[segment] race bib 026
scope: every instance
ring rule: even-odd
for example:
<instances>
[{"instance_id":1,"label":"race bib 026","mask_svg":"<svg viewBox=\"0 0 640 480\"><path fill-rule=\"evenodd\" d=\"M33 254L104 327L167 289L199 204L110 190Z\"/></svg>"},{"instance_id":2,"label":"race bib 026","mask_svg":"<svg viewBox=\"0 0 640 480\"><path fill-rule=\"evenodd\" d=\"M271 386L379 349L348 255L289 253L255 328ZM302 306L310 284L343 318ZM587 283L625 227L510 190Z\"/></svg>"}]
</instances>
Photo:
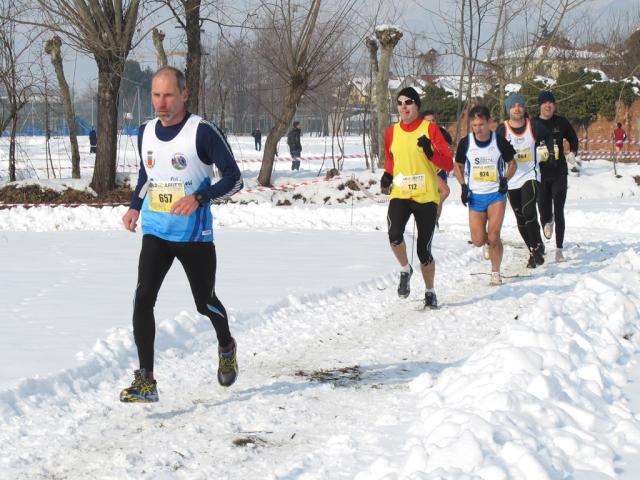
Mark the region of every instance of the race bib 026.
<instances>
[{"instance_id":1,"label":"race bib 026","mask_svg":"<svg viewBox=\"0 0 640 480\"><path fill-rule=\"evenodd\" d=\"M172 205L177 201L185 196L184 182L172 181L170 182L151 182L149 188L149 210L157 212L170 212Z\"/></svg>"}]
</instances>

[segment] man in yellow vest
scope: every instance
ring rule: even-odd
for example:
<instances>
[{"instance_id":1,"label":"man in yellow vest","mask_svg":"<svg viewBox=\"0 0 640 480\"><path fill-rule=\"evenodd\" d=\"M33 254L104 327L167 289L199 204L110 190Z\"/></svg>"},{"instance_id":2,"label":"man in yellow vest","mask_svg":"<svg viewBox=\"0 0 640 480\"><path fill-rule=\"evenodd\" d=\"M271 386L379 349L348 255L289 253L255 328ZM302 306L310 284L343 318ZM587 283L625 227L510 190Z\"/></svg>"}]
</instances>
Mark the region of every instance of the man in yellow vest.
<instances>
[{"instance_id":1,"label":"man in yellow vest","mask_svg":"<svg viewBox=\"0 0 640 480\"><path fill-rule=\"evenodd\" d=\"M437 172L441 169L448 172L453 168L452 155L444 138L437 124L430 122L419 116L421 101L418 93L413 87L406 87L397 94L397 106L400 122L388 127L385 133L385 150L386 154L385 171L381 179L381 186L384 192L390 190L390 202L387 215L389 240L393 252L401 267L398 295L402 298L408 298L410 291L410 280L413 270L408 260L404 235L405 227L412 213L418 229L417 244L417 252L426 289L424 304L425 308L437 308L437 299L434 288L435 262L431 253L431 246L437 218L437 209L440 199L438 191Z\"/></svg>"}]
</instances>

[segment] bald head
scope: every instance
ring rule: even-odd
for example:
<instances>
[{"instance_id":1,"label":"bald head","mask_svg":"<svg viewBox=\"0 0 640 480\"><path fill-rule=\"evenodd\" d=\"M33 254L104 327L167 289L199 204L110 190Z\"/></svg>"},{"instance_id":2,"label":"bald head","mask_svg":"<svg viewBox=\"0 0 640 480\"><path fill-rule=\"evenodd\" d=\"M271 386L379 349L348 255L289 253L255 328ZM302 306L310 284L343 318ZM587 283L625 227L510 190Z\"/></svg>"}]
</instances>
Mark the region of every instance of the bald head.
<instances>
[{"instance_id":1,"label":"bald head","mask_svg":"<svg viewBox=\"0 0 640 480\"><path fill-rule=\"evenodd\" d=\"M159 69L155 72L152 78L152 84L156 77L163 76L169 76L173 77L180 92L186 89L186 79L184 73L180 70L175 67L167 66Z\"/></svg>"}]
</instances>

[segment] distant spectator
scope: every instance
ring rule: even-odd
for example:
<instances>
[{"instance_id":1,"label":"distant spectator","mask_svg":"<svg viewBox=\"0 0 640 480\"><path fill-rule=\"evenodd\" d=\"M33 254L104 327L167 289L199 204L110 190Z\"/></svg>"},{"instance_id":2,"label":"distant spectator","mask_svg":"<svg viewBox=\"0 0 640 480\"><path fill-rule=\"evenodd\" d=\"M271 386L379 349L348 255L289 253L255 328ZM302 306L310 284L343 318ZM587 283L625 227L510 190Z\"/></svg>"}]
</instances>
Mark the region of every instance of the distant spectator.
<instances>
[{"instance_id":1,"label":"distant spectator","mask_svg":"<svg viewBox=\"0 0 640 480\"><path fill-rule=\"evenodd\" d=\"M262 150L261 149L261 142L262 134L260 128L256 128L252 133L253 138L254 136L255 144L255 149L258 151Z\"/></svg>"},{"instance_id":2,"label":"distant spectator","mask_svg":"<svg viewBox=\"0 0 640 480\"><path fill-rule=\"evenodd\" d=\"M618 122L617 127L614 131L613 134L615 145L616 152L620 152L623 148L624 142L627 138L627 135L620 122Z\"/></svg>"},{"instance_id":3,"label":"distant spectator","mask_svg":"<svg viewBox=\"0 0 640 480\"><path fill-rule=\"evenodd\" d=\"M97 139L97 134L93 126L89 134L90 150L91 155L96 153Z\"/></svg>"},{"instance_id":4,"label":"distant spectator","mask_svg":"<svg viewBox=\"0 0 640 480\"><path fill-rule=\"evenodd\" d=\"M289 147L292 159L292 163L291 170L299 170L300 166L300 158L302 149L301 144L301 133L300 122L296 121L293 124L293 128L289 132L287 136L287 143Z\"/></svg>"}]
</instances>

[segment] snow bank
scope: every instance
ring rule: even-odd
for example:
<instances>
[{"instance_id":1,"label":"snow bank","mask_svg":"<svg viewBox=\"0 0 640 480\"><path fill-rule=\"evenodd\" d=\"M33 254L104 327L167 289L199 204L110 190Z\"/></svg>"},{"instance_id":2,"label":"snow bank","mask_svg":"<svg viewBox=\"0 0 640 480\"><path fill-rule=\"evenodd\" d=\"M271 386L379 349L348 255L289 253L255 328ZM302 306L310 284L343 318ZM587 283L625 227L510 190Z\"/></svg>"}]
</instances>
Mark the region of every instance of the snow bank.
<instances>
[{"instance_id":1,"label":"snow bank","mask_svg":"<svg viewBox=\"0 0 640 480\"><path fill-rule=\"evenodd\" d=\"M410 387L422 420L407 429L400 453L385 459L385 469L376 463L355 478L362 479L397 478L386 474L393 472L403 478L462 478L466 475L488 480L509 479L536 479L579 478L580 471L599 472L615 478L618 452L640 453L640 419L635 417L626 404L621 389L627 381L625 365L640 346L638 326L640 315L640 255L631 249L619 255L602 270L584 276L571 291L564 294L551 292L542 295L536 308L516 318L503 328L495 340L475 352L459 366L447 369L436 379L429 372L414 380Z\"/></svg>"}]
</instances>

